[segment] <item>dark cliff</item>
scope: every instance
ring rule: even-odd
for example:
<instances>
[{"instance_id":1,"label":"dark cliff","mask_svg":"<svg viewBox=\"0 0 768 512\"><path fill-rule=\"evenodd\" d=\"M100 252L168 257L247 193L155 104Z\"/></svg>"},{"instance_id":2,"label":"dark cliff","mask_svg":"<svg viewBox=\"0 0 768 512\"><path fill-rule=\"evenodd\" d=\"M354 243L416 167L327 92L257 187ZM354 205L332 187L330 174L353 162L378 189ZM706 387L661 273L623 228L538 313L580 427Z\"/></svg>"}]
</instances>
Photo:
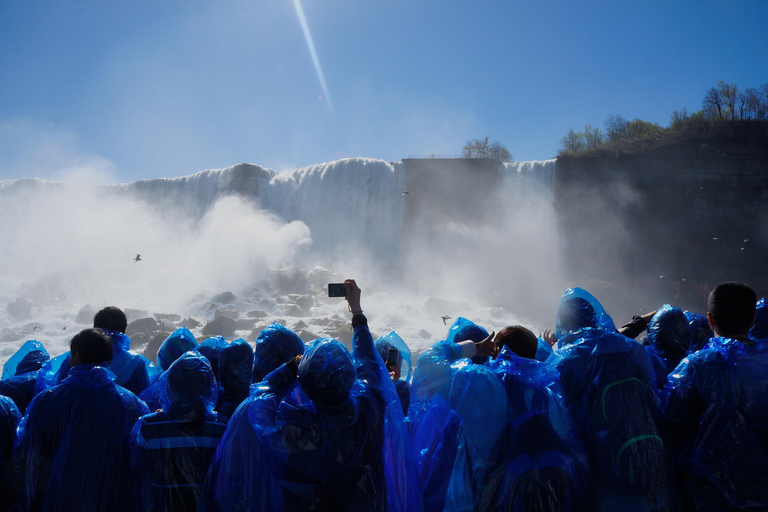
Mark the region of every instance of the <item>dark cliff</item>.
<instances>
[{"instance_id":1,"label":"dark cliff","mask_svg":"<svg viewBox=\"0 0 768 512\"><path fill-rule=\"evenodd\" d=\"M690 140L640 153L618 156L558 157L554 192L563 252L572 275L579 283L592 279L605 282L607 287L621 287L628 296L634 289L639 294L656 294L652 300L679 301L681 306L702 309L703 299L712 285L725 280L742 280L764 294L768 288L765 264L768 254L768 148L763 144L744 145L710 140Z\"/></svg>"}]
</instances>

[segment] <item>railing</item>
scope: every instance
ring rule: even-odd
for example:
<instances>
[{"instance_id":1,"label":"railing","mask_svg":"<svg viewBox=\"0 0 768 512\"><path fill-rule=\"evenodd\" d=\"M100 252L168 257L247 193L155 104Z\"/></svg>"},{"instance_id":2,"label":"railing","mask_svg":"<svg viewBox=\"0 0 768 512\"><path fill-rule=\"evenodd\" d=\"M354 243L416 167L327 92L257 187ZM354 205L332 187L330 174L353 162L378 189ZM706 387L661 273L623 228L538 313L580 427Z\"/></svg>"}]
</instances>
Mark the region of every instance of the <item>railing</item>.
<instances>
[{"instance_id":1,"label":"railing","mask_svg":"<svg viewBox=\"0 0 768 512\"><path fill-rule=\"evenodd\" d=\"M437 155L431 154L429 155L409 155L406 159L462 159L467 157L460 155Z\"/></svg>"}]
</instances>

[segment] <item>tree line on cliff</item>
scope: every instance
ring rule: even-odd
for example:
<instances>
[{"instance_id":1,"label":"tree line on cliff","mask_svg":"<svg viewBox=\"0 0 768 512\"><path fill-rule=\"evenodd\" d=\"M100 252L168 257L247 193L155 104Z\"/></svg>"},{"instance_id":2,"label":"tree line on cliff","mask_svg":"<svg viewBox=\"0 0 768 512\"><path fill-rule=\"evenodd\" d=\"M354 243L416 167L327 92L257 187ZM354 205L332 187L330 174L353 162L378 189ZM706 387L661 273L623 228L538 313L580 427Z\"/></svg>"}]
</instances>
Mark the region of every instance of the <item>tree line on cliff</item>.
<instances>
[{"instance_id":1,"label":"tree line on cliff","mask_svg":"<svg viewBox=\"0 0 768 512\"><path fill-rule=\"evenodd\" d=\"M608 116L604 124L605 131L587 124L582 131L571 130L561 140L560 156L568 156L609 152L615 151L617 155L626 154L653 148L684 140L699 139L718 139L748 144L768 142L768 83L740 91L737 85L722 81L707 91L702 101L702 109L689 114L686 108L671 113L669 126L665 127L638 118L630 121L618 114Z\"/></svg>"}]
</instances>

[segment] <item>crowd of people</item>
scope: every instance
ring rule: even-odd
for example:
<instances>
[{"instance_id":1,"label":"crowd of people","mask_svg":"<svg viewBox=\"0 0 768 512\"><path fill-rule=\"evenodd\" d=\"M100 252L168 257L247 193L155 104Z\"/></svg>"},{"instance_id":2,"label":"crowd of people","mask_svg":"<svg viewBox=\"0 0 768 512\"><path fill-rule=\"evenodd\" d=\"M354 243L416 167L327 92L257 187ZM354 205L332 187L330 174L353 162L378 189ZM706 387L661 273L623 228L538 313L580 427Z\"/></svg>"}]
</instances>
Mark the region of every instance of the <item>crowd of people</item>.
<instances>
[{"instance_id":1,"label":"crowd of people","mask_svg":"<svg viewBox=\"0 0 768 512\"><path fill-rule=\"evenodd\" d=\"M41 342L30 340L6 363L0 383L0 510L29 511L452 511L768 511L768 309L749 286L735 282L719 284L709 296L707 316L664 305L617 328L603 306L583 288L568 289L561 298L553 330L536 335L521 325L508 326L496 333L460 316L442 340L421 354L414 365L406 342L393 332L374 341L361 306L361 291L353 279L344 283L353 332L352 353L338 340L323 337L305 345L294 332L275 322L259 334L254 345L213 336L199 343L187 328L177 329L160 346L156 365L130 350L125 313L113 306L97 312L93 326L73 336L68 353L51 359Z\"/></svg>"}]
</instances>

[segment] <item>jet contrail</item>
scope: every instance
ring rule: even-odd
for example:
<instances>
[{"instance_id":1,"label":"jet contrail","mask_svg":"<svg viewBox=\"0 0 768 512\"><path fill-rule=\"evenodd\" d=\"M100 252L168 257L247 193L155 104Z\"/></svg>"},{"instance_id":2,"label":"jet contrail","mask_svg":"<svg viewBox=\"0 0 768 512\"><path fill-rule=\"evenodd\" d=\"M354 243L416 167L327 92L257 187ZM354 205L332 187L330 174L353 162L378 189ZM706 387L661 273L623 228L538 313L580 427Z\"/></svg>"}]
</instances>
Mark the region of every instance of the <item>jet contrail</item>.
<instances>
[{"instance_id":1,"label":"jet contrail","mask_svg":"<svg viewBox=\"0 0 768 512\"><path fill-rule=\"evenodd\" d=\"M307 22L301 5L299 0L293 0L294 5L307 43L308 47L324 96L328 103L330 109L333 111L333 107L327 85L325 81L324 77Z\"/></svg>"}]
</instances>

